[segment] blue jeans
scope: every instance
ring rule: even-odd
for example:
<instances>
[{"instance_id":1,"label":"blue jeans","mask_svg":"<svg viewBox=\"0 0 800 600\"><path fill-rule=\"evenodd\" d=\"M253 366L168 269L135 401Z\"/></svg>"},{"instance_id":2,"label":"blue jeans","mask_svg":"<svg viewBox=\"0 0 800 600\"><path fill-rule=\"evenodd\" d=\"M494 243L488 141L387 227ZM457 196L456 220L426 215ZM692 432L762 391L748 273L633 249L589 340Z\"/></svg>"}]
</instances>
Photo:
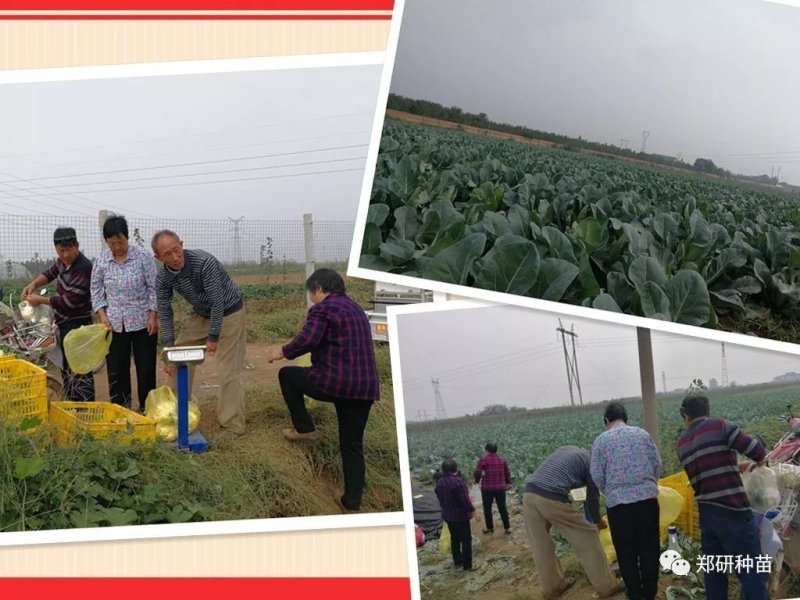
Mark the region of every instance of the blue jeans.
<instances>
[{"instance_id":1,"label":"blue jeans","mask_svg":"<svg viewBox=\"0 0 800 600\"><path fill-rule=\"evenodd\" d=\"M702 553L706 556L751 556L754 566L749 572L743 569L736 574L742 585L742 596L744 600L768 600L767 584L769 575L755 572L756 556L761 555L760 539L754 526L752 511L735 511L698 502L700 520ZM704 573L704 578L707 600L728 600L728 574L715 573Z\"/></svg>"}]
</instances>

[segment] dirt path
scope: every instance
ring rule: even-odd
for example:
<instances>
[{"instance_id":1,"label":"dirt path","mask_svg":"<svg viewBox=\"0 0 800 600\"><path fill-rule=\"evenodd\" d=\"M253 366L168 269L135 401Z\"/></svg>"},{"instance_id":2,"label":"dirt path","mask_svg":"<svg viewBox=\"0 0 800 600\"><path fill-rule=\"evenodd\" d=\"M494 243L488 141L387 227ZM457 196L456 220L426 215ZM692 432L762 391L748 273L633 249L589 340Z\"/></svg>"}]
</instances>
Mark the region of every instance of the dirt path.
<instances>
[{"instance_id":1,"label":"dirt path","mask_svg":"<svg viewBox=\"0 0 800 600\"><path fill-rule=\"evenodd\" d=\"M439 539L429 539L417 553L419 565L422 597L427 600L444 600L452 598L468 598L472 600L541 600L543 596L530 552L519 498L517 494L509 491L508 500L511 534L505 535L495 507L494 516L495 533L489 535L481 533L484 526L482 508L478 508L476 518L472 522L474 563L481 567L477 572L467 573L453 567L452 557L439 554ZM576 557L569 546L559 547L559 557L565 574L576 579L575 585L561 596L559 600L591 600L594 592ZM671 577L662 576L659 581L659 598L664 598L666 588L671 585L682 585ZM627 596L623 593L613 596L613 600L623 600Z\"/></svg>"}]
</instances>

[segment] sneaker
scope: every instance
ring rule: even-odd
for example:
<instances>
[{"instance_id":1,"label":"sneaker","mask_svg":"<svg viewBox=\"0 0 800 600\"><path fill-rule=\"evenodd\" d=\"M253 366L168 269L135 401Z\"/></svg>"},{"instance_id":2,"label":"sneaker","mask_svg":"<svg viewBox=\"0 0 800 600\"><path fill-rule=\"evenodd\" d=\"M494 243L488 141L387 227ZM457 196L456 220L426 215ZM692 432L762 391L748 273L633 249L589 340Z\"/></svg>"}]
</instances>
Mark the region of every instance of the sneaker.
<instances>
[{"instance_id":1,"label":"sneaker","mask_svg":"<svg viewBox=\"0 0 800 600\"><path fill-rule=\"evenodd\" d=\"M467 572L475 572L479 570L480 570L480 566L475 564L474 564L469 568L465 568L463 569Z\"/></svg>"},{"instance_id":2,"label":"sneaker","mask_svg":"<svg viewBox=\"0 0 800 600\"><path fill-rule=\"evenodd\" d=\"M482 533L487 534L493 534L493 529L484 529L483 528Z\"/></svg>"},{"instance_id":3,"label":"sneaker","mask_svg":"<svg viewBox=\"0 0 800 600\"><path fill-rule=\"evenodd\" d=\"M504 531L507 535L511 534L511 530L510 528L506 528Z\"/></svg>"},{"instance_id":4,"label":"sneaker","mask_svg":"<svg viewBox=\"0 0 800 600\"><path fill-rule=\"evenodd\" d=\"M321 438L321 434L319 430L315 430L311 432L303 433L298 432L293 429L284 429L282 432L284 437L288 440L293 441L316 441Z\"/></svg>"}]
</instances>

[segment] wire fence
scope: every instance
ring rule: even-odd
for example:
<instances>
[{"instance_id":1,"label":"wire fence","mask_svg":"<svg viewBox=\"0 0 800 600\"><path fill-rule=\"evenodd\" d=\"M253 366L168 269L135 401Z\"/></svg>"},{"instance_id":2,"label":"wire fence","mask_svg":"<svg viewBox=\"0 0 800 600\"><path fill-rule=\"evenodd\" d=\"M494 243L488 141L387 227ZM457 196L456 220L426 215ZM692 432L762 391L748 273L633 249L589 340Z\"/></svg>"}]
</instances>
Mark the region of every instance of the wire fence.
<instances>
[{"instance_id":1,"label":"wire fence","mask_svg":"<svg viewBox=\"0 0 800 600\"><path fill-rule=\"evenodd\" d=\"M150 250L152 234L163 229L170 229L178 234L187 249L202 249L214 255L226 266L235 267L289 263L305 263L307 259L304 220L288 221L216 219L153 219L127 217L130 241ZM54 259L53 232L57 227L66 226L75 228L83 253L93 261L106 246L102 237L101 218L81 217L0 215L0 279L14 279L32 276ZM312 221L313 235L313 261L320 263L346 263L349 256L355 224L349 221Z\"/></svg>"}]
</instances>

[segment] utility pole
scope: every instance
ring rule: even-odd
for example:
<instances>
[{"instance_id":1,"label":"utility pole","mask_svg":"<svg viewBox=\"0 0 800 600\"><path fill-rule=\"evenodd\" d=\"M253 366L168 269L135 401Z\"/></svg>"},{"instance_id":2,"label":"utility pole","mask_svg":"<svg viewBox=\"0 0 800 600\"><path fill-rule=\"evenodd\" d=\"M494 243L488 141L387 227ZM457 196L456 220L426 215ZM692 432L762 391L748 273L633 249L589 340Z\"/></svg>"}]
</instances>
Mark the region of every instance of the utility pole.
<instances>
[{"instance_id":1,"label":"utility pole","mask_svg":"<svg viewBox=\"0 0 800 600\"><path fill-rule=\"evenodd\" d=\"M651 331L647 328L637 327L637 335L640 371L640 378L642 393L644 421L645 428L650 434L658 449L660 443L657 403L655 395L655 383L651 336Z\"/></svg>"},{"instance_id":2,"label":"utility pole","mask_svg":"<svg viewBox=\"0 0 800 600\"><path fill-rule=\"evenodd\" d=\"M729 384L728 370L727 365L725 346L725 342L721 342L721 383L723 388L727 388Z\"/></svg>"},{"instance_id":3,"label":"utility pole","mask_svg":"<svg viewBox=\"0 0 800 600\"><path fill-rule=\"evenodd\" d=\"M242 265L241 241L239 225L244 218L244 216L242 216L237 219L234 219L229 217L229 221L233 222L234 232L234 265Z\"/></svg>"},{"instance_id":4,"label":"utility pole","mask_svg":"<svg viewBox=\"0 0 800 600\"><path fill-rule=\"evenodd\" d=\"M666 380L666 375L664 370L662 370L662 390L665 395L667 393Z\"/></svg>"},{"instance_id":5,"label":"utility pole","mask_svg":"<svg viewBox=\"0 0 800 600\"><path fill-rule=\"evenodd\" d=\"M431 379L434 390L435 397L435 401L436 419L438 420L447 419L446 414L443 402L440 391L439 379Z\"/></svg>"},{"instance_id":6,"label":"utility pole","mask_svg":"<svg viewBox=\"0 0 800 600\"><path fill-rule=\"evenodd\" d=\"M560 318L557 332L561 333L562 343L564 352L570 396L571 405L574 406L573 381L575 382L578 392L580 405L583 406L582 397L582 393L580 385L575 343L578 336L574 332L574 324L569 332L564 328ZM571 359L567 346L566 336L571 336L572 348L572 355Z\"/></svg>"},{"instance_id":7,"label":"utility pole","mask_svg":"<svg viewBox=\"0 0 800 600\"><path fill-rule=\"evenodd\" d=\"M642 142L642 146L641 153L644 154L645 152L647 139L650 134L650 132L646 130L642 132L642 138L643 136Z\"/></svg>"}]
</instances>

